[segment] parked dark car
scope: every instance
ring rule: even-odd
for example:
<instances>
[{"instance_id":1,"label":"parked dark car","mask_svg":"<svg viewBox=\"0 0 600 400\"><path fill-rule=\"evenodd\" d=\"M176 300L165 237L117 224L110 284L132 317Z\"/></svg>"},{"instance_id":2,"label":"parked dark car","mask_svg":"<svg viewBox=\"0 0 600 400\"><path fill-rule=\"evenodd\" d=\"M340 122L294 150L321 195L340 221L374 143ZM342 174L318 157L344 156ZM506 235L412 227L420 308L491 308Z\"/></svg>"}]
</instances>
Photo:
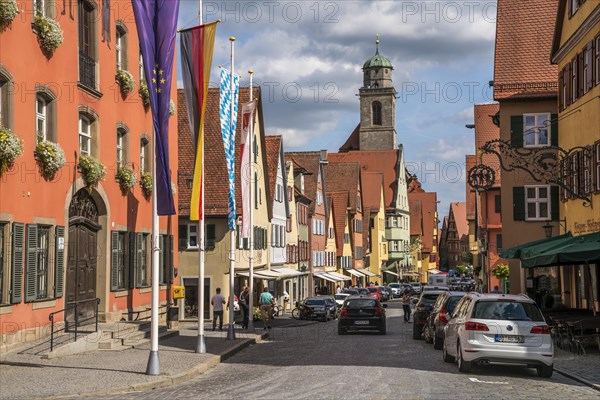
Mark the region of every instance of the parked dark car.
<instances>
[{"instance_id":1,"label":"parked dark car","mask_svg":"<svg viewBox=\"0 0 600 400\"><path fill-rule=\"evenodd\" d=\"M366 296L370 295L370 292L368 288L360 288L356 289L358 290L358 295L368 295Z\"/></svg>"},{"instance_id":2,"label":"parked dark car","mask_svg":"<svg viewBox=\"0 0 600 400\"><path fill-rule=\"evenodd\" d=\"M327 296L321 296L317 297L309 297L304 300L303 305L311 310L308 314L310 318L315 319L319 319L323 321L327 321L333 317L330 308L327 304L325 298Z\"/></svg>"},{"instance_id":3,"label":"parked dark car","mask_svg":"<svg viewBox=\"0 0 600 400\"><path fill-rule=\"evenodd\" d=\"M332 319L336 319L338 315L338 309L337 304L334 296L327 295L329 296L318 296L325 299L325 302L329 310L330 315Z\"/></svg>"},{"instance_id":4,"label":"parked dark car","mask_svg":"<svg viewBox=\"0 0 600 400\"><path fill-rule=\"evenodd\" d=\"M356 288L347 288L341 293L346 293L350 295L359 295L359 290Z\"/></svg>"},{"instance_id":5,"label":"parked dark car","mask_svg":"<svg viewBox=\"0 0 600 400\"><path fill-rule=\"evenodd\" d=\"M340 311L338 322L338 334L343 335L352 330L363 330L378 331L381 335L386 335L386 317L385 308L387 308L387 304L381 304L377 298L369 296L350 296L345 301Z\"/></svg>"},{"instance_id":6,"label":"parked dark car","mask_svg":"<svg viewBox=\"0 0 600 400\"><path fill-rule=\"evenodd\" d=\"M435 349L440 350L442 349L444 327L447 323L458 302L466 293L458 291L449 291L441 294L437 299L430 314L423 328L423 337L427 343L433 343Z\"/></svg>"},{"instance_id":7,"label":"parked dark car","mask_svg":"<svg viewBox=\"0 0 600 400\"><path fill-rule=\"evenodd\" d=\"M420 340L425 323L439 295L447 291L435 290L428 290L426 291L422 291L421 295L415 307L413 315L413 339Z\"/></svg>"}]
</instances>

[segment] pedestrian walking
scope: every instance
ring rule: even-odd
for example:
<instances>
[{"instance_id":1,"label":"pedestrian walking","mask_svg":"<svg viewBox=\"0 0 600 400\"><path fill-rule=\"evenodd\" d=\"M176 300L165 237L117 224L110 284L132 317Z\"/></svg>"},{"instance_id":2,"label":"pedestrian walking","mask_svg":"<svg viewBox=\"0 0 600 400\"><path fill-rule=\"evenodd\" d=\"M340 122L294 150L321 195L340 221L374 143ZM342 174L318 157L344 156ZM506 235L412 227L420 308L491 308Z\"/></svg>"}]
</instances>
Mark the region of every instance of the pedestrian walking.
<instances>
[{"instance_id":1,"label":"pedestrian walking","mask_svg":"<svg viewBox=\"0 0 600 400\"><path fill-rule=\"evenodd\" d=\"M271 312L273 300L273 296L268 292L268 288L266 286L260 296L259 301L261 314L263 321L263 330L271 329L270 322Z\"/></svg>"},{"instance_id":2,"label":"pedestrian walking","mask_svg":"<svg viewBox=\"0 0 600 400\"><path fill-rule=\"evenodd\" d=\"M339 285L337 285L336 290L336 294L342 293L340 292L342 291Z\"/></svg>"},{"instance_id":3,"label":"pedestrian walking","mask_svg":"<svg viewBox=\"0 0 600 400\"><path fill-rule=\"evenodd\" d=\"M219 330L222 330L223 322L223 306L226 302L224 296L221 295L221 288L216 288L216 294L212 297L211 302L212 307L213 305L213 331L215 331L217 318L219 318Z\"/></svg>"},{"instance_id":4,"label":"pedestrian walking","mask_svg":"<svg viewBox=\"0 0 600 400\"><path fill-rule=\"evenodd\" d=\"M249 321L249 287L245 286L239 296L241 309L242 309L243 315L242 329L248 329Z\"/></svg>"},{"instance_id":5,"label":"pedestrian walking","mask_svg":"<svg viewBox=\"0 0 600 400\"><path fill-rule=\"evenodd\" d=\"M411 311L410 306L411 298L410 293L407 289L403 294L402 301L402 305L404 313L404 321L408 323L410 323L410 319Z\"/></svg>"}]
</instances>

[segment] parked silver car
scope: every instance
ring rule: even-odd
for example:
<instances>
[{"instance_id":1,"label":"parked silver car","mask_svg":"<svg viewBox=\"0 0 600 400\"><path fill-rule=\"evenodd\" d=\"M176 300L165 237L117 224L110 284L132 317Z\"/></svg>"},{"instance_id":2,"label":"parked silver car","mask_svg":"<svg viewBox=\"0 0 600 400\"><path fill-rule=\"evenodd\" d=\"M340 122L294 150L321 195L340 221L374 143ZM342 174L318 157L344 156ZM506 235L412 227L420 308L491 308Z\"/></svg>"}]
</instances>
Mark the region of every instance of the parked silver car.
<instances>
[{"instance_id":1,"label":"parked silver car","mask_svg":"<svg viewBox=\"0 0 600 400\"><path fill-rule=\"evenodd\" d=\"M469 293L463 297L456 306L451 318L444 329L443 358L446 362L458 361L458 367L461 372L470 372L472 364L486 365L495 363L506 364L518 364L537 369L538 376L549 378L553 373L553 364L554 350L549 328L535 302L525 295L513 295Z\"/></svg>"}]
</instances>

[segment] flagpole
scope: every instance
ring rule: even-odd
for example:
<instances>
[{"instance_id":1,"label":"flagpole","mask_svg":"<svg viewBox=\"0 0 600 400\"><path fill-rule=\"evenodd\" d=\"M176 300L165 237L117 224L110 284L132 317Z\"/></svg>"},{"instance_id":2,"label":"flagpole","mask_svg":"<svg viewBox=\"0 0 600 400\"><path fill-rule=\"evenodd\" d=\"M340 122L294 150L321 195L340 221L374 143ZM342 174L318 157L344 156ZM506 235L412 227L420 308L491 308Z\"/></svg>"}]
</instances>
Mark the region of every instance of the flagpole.
<instances>
[{"instance_id":1,"label":"flagpole","mask_svg":"<svg viewBox=\"0 0 600 400\"><path fill-rule=\"evenodd\" d=\"M160 364L158 350L158 324L159 290L159 235L159 223L157 205L157 201L156 158L157 154L156 147L157 140L159 140L156 130L153 130L154 142L155 146L152 167L152 172L154 187L152 193L152 275L151 318L151 350L149 356L147 367L146 374L151 375L160 375Z\"/></svg>"},{"instance_id":2,"label":"flagpole","mask_svg":"<svg viewBox=\"0 0 600 400\"><path fill-rule=\"evenodd\" d=\"M249 316L247 329L250 332L254 333L254 314L253 310L254 286L253 282L254 254L253 250L254 242L253 217L252 197L253 183L254 176L252 167L253 163L253 116L254 112L252 111L250 116L249 125L249 139L247 144L249 151L249 163L250 167L248 183L249 185L248 198L249 204L246 205L249 213L249 217L248 222L249 228L249 291L250 293L248 307ZM250 76L250 103L253 99L253 70L249 70L248 72Z\"/></svg>"},{"instance_id":3,"label":"flagpole","mask_svg":"<svg viewBox=\"0 0 600 400\"><path fill-rule=\"evenodd\" d=\"M198 287L198 335L197 340L196 353L206 353L206 349L204 327L204 295L205 265L205 243L204 198L204 172L205 168L204 163L204 139L202 136L201 141L201 152L200 154L202 162L201 169L201 217L198 222L199 238L199 264ZM201 26L202 24L202 0L199 0L199 11L198 13ZM203 128L201 125L199 134L203 132ZM201 124L205 123L202 119Z\"/></svg>"},{"instance_id":4,"label":"flagpole","mask_svg":"<svg viewBox=\"0 0 600 400\"><path fill-rule=\"evenodd\" d=\"M234 273L235 251L235 230L231 228L230 233L230 276L229 301L229 326L227 336L227 340L236 340L234 321ZM234 93L234 46L235 38L233 36L229 38L231 45L231 68L230 91L231 95L230 114L230 134L235 135L235 131L232 131L234 112L234 102L235 98Z\"/></svg>"}]
</instances>

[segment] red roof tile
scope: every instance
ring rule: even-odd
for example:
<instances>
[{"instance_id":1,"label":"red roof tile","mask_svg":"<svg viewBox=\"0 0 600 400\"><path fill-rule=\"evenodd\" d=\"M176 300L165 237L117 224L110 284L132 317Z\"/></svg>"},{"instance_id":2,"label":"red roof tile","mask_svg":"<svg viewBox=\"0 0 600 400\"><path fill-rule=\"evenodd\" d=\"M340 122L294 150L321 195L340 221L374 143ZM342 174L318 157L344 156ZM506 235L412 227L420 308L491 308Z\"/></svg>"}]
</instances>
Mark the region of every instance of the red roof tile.
<instances>
[{"instance_id":1,"label":"red roof tile","mask_svg":"<svg viewBox=\"0 0 600 400\"><path fill-rule=\"evenodd\" d=\"M360 140L359 136L360 132L360 123L359 123L354 130L350 135L346 141L339 149L340 152L345 152L355 150L360 150Z\"/></svg>"},{"instance_id":2,"label":"red roof tile","mask_svg":"<svg viewBox=\"0 0 600 400\"><path fill-rule=\"evenodd\" d=\"M361 171L361 188L364 207L369 209L374 212L379 212L381 201L381 186L383 182L383 172L369 172Z\"/></svg>"},{"instance_id":3,"label":"red roof tile","mask_svg":"<svg viewBox=\"0 0 600 400\"><path fill-rule=\"evenodd\" d=\"M320 166L320 159L321 153L318 151L309 151L305 152L289 152L285 153L286 160L291 158L309 172L311 174L305 175L304 182L304 196L311 200L315 200L317 190L318 174ZM312 214L315 210L316 201L311 201L309 208L309 212Z\"/></svg>"},{"instance_id":4,"label":"red roof tile","mask_svg":"<svg viewBox=\"0 0 600 400\"><path fill-rule=\"evenodd\" d=\"M333 199L332 207L335 224L336 242L337 252L337 256L343 256L344 235L347 217L347 213L349 205L349 198L347 192L329 192L329 196Z\"/></svg>"},{"instance_id":5,"label":"red roof tile","mask_svg":"<svg viewBox=\"0 0 600 400\"><path fill-rule=\"evenodd\" d=\"M325 187L327 191L335 192L342 191L348 192L350 199L350 207L352 213L356 212L356 201L358 194L358 190L360 183L360 163L330 163L324 167L325 177Z\"/></svg>"},{"instance_id":6,"label":"red roof tile","mask_svg":"<svg viewBox=\"0 0 600 400\"><path fill-rule=\"evenodd\" d=\"M476 150L482 147L487 142L500 138L500 132L499 127L492 122L491 116L494 116L499 110L499 103L494 103L492 104L480 104L474 106L475 136L475 146ZM491 167L495 172L495 180L494 187L501 187L501 168L497 156L490 154L483 154L478 161L487 166Z\"/></svg>"},{"instance_id":7,"label":"red roof tile","mask_svg":"<svg viewBox=\"0 0 600 400\"><path fill-rule=\"evenodd\" d=\"M466 216L466 202L451 202L450 205L454 218L458 235L461 240L466 236L468 236L469 229L468 226L468 222Z\"/></svg>"},{"instance_id":8,"label":"red roof tile","mask_svg":"<svg viewBox=\"0 0 600 400\"><path fill-rule=\"evenodd\" d=\"M274 196L276 188L276 181L279 159L282 143L282 136L266 136L265 139L266 144L266 148L265 152L267 164L269 184L269 207L273 207Z\"/></svg>"},{"instance_id":9,"label":"red roof tile","mask_svg":"<svg viewBox=\"0 0 600 400\"><path fill-rule=\"evenodd\" d=\"M433 192L410 192L408 196L410 216L411 235L420 235L422 239L423 252L431 252L434 244L437 244L437 238L434 238L434 230L436 226L437 193Z\"/></svg>"},{"instance_id":10,"label":"red roof tile","mask_svg":"<svg viewBox=\"0 0 600 400\"><path fill-rule=\"evenodd\" d=\"M558 0L498 0L494 70L494 100L529 97L553 97L557 95L558 83L557 66L550 63L550 56L557 11Z\"/></svg>"},{"instance_id":11,"label":"red roof tile","mask_svg":"<svg viewBox=\"0 0 600 400\"><path fill-rule=\"evenodd\" d=\"M331 153L327 156L330 163L345 162L356 162L360 163L361 171L370 172L379 172L383 173L384 185L384 195L386 207L388 210L396 208L395 199L395 195L397 190L398 174L399 150L375 150L371 151L351 151L343 153Z\"/></svg>"}]
</instances>

